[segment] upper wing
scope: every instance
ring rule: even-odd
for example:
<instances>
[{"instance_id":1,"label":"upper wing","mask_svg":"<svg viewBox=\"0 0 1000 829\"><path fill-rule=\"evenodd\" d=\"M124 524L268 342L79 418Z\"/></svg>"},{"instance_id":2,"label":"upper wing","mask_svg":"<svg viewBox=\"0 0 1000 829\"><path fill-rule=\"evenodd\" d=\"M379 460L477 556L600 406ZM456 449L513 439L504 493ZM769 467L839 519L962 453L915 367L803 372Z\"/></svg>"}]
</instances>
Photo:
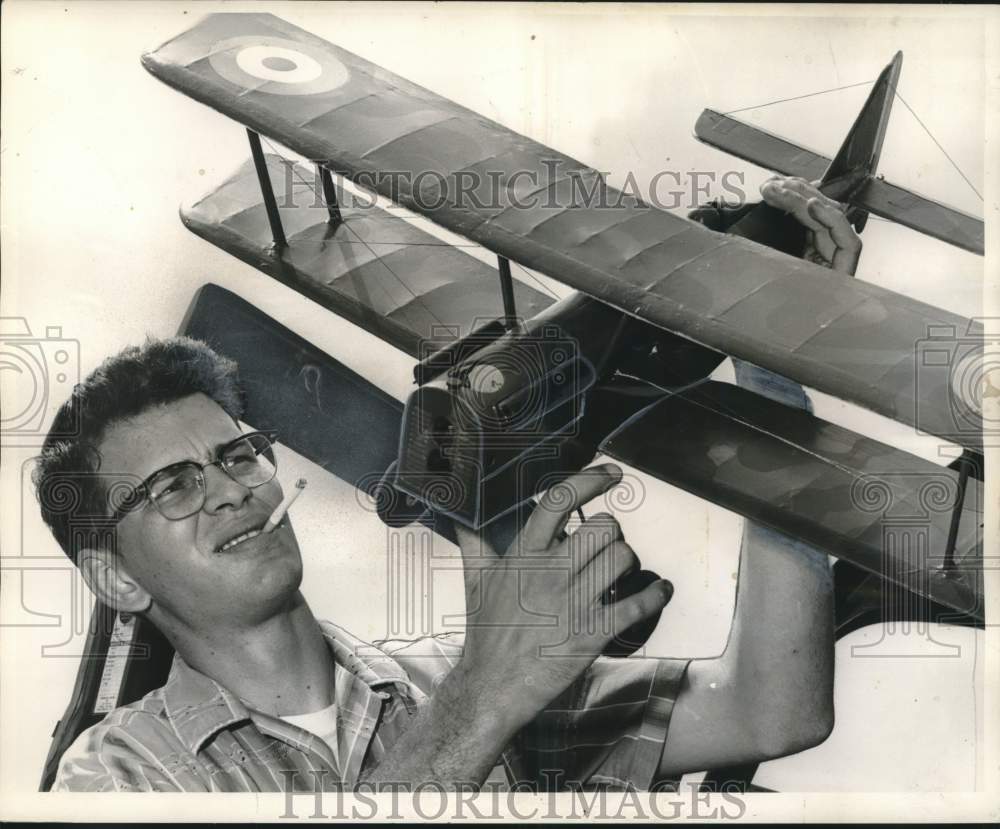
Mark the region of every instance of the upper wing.
<instances>
[{"instance_id":1,"label":"upper wing","mask_svg":"<svg viewBox=\"0 0 1000 829\"><path fill-rule=\"evenodd\" d=\"M970 415L980 392L953 381L954 366L965 366L982 348L982 327L960 316L776 252L747 240L718 234L608 188L598 172L461 107L269 14L213 15L142 59L151 73L189 95L493 251L546 274L641 319L937 435L978 449L982 429ZM936 359L928 366L919 344L931 339Z\"/></svg>"}]
</instances>

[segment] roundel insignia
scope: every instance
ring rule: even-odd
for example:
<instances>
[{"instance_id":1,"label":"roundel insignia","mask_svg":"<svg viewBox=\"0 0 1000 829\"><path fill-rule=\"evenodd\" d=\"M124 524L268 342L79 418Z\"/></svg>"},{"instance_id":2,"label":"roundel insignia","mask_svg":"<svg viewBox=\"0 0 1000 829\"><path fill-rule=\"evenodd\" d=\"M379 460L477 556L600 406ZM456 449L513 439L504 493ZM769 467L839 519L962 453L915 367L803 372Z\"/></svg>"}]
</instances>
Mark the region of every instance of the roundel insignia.
<instances>
[{"instance_id":1,"label":"roundel insignia","mask_svg":"<svg viewBox=\"0 0 1000 829\"><path fill-rule=\"evenodd\" d=\"M214 70L224 79L240 87L277 95L311 95L329 92L348 82L350 74L346 66L326 50L290 39L254 36L242 36L221 41L215 45L209 60Z\"/></svg>"}]
</instances>

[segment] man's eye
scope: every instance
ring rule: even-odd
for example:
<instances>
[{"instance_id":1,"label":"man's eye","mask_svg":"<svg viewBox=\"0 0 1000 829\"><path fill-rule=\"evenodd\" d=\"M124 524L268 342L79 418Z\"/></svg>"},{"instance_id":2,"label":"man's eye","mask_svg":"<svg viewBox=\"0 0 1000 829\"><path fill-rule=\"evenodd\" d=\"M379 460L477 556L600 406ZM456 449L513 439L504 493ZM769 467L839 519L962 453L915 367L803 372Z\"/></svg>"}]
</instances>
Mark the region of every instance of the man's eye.
<instances>
[{"instance_id":1,"label":"man's eye","mask_svg":"<svg viewBox=\"0 0 1000 829\"><path fill-rule=\"evenodd\" d=\"M183 490L186 485L181 481L176 479L166 483L155 488L153 495L154 499L159 500Z\"/></svg>"},{"instance_id":2,"label":"man's eye","mask_svg":"<svg viewBox=\"0 0 1000 829\"><path fill-rule=\"evenodd\" d=\"M198 486L197 475L192 472L185 474L180 474L156 483L152 488L151 495L154 500L174 499L182 496Z\"/></svg>"},{"instance_id":3,"label":"man's eye","mask_svg":"<svg viewBox=\"0 0 1000 829\"><path fill-rule=\"evenodd\" d=\"M224 463L231 468L239 466L254 465L259 461L255 453L249 452L242 452L238 454L227 456Z\"/></svg>"},{"instance_id":4,"label":"man's eye","mask_svg":"<svg viewBox=\"0 0 1000 829\"><path fill-rule=\"evenodd\" d=\"M224 463L229 467L241 465L253 465L258 463L258 453L250 446L241 446L227 453L224 459Z\"/></svg>"}]
</instances>

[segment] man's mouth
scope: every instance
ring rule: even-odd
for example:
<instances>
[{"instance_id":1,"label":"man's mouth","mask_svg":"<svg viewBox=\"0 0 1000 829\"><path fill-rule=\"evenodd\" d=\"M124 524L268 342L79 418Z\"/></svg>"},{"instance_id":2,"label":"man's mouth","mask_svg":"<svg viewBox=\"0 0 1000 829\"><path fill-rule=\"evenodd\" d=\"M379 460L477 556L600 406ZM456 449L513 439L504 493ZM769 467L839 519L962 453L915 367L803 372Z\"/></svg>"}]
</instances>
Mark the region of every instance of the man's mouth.
<instances>
[{"instance_id":1,"label":"man's mouth","mask_svg":"<svg viewBox=\"0 0 1000 829\"><path fill-rule=\"evenodd\" d=\"M239 545L256 537L262 534L264 523L259 526L248 530L232 538L217 548L216 553L224 553ZM276 528L280 528L284 523L283 519Z\"/></svg>"}]
</instances>

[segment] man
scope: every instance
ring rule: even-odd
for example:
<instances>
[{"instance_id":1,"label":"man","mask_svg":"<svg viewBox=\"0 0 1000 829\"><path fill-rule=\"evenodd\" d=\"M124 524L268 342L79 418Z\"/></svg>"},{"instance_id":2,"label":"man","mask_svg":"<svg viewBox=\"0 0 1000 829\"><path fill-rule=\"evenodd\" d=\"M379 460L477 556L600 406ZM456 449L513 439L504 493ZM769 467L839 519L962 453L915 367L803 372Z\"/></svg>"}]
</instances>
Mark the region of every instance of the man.
<instances>
[{"instance_id":1,"label":"man","mask_svg":"<svg viewBox=\"0 0 1000 829\"><path fill-rule=\"evenodd\" d=\"M193 340L173 339L126 350L93 373L59 412L52 435L68 422L80 424L80 438L46 440L36 478L45 519L98 598L121 611L145 614L168 638L178 654L167 684L83 733L63 758L54 788L76 790L268 791L435 782L448 786L478 785L489 779L551 787L612 785L654 788L687 771L765 760L816 745L832 730L833 649L831 579L826 555L749 522L745 532L734 622L725 652L715 659L680 660L597 657L615 634L663 609L674 588L664 580L609 605L601 599L616 578L639 564L611 516L592 516L567 538L560 532L574 510L618 483L621 473L613 464L583 471L543 497L511 549L501 556L476 534L455 526L466 569L467 629L462 643L433 637L379 652L333 624L317 621L299 591L303 564L288 517L271 533L260 531L281 497L267 435L240 433L235 367ZM776 179L761 188L766 202L791 212L809 228L813 255L852 273L861 247L840 209L802 180ZM73 511L46 503L46 486L67 474L86 482L77 512L106 515L81 542ZM740 383L798 406L806 402L800 388L751 366L737 365ZM545 610L555 620L542 626L523 614Z\"/></svg>"}]
</instances>

